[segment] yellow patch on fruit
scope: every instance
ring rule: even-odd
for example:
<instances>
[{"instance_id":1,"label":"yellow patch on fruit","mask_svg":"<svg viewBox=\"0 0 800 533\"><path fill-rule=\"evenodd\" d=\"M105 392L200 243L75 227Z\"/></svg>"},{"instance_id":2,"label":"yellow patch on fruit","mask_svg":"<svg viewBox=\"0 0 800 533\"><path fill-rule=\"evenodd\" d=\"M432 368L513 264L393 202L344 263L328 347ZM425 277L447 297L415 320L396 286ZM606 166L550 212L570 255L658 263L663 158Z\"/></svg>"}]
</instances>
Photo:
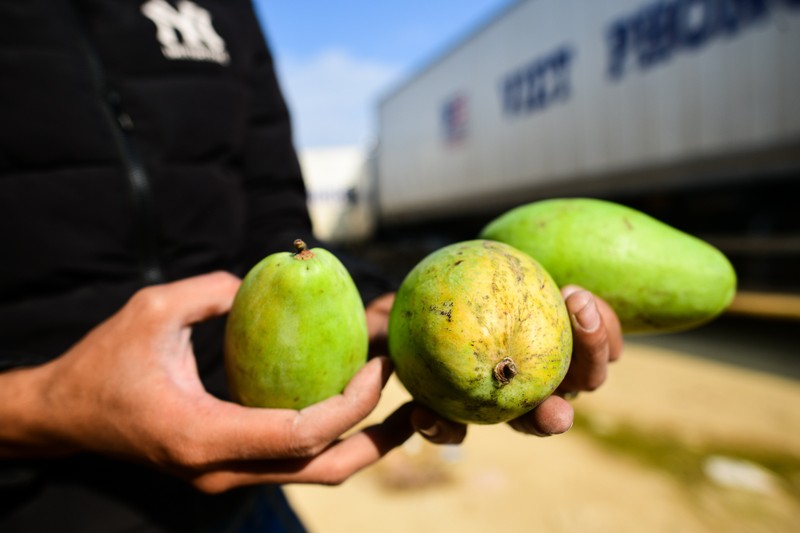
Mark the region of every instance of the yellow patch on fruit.
<instances>
[{"instance_id":1,"label":"yellow patch on fruit","mask_svg":"<svg viewBox=\"0 0 800 533\"><path fill-rule=\"evenodd\" d=\"M560 291L548 273L532 258L508 245L485 240L473 240L447 246L427 256L407 275L400 288L390 315L389 334L389 349L398 377L415 399L448 419L466 423L493 424L513 419L533 409L553 392L563 379L569 366L572 349L572 336L569 318Z\"/></svg>"}]
</instances>

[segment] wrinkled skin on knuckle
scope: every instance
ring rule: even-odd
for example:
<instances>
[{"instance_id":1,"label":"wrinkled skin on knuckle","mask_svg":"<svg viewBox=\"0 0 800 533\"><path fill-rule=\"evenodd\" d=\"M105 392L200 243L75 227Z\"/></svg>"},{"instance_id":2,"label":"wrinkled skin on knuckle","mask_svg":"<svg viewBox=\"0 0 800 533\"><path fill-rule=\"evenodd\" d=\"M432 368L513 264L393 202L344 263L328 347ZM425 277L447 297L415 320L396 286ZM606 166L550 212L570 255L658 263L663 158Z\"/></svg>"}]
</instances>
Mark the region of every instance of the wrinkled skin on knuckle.
<instances>
[{"instance_id":1,"label":"wrinkled skin on knuckle","mask_svg":"<svg viewBox=\"0 0 800 533\"><path fill-rule=\"evenodd\" d=\"M196 459L184 447L175 445L171 443L159 443L154 446L150 456L151 460L156 464L169 471L182 472L193 472L201 470L196 467Z\"/></svg>"},{"instance_id":2,"label":"wrinkled skin on knuckle","mask_svg":"<svg viewBox=\"0 0 800 533\"><path fill-rule=\"evenodd\" d=\"M210 464L208 457L202 447L192 443L185 442L178 446L173 447L170 457L173 464L183 469L193 471L204 471Z\"/></svg>"},{"instance_id":3,"label":"wrinkled skin on knuckle","mask_svg":"<svg viewBox=\"0 0 800 533\"><path fill-rule=\"evenodd\" d=\"M150 317L158 317L163 316L167 313L168 305L168 300L163 294L159 287L146 287L136 292L132 297L130 301L131 308L138 314Z\"/></svg>"},{"instance_id":4,"label":"wrinkled skin on knuckle","mask_svg":"<svg viewBox=\"0 0 800 533\"><path fill-rule=\"evenodd\" d=\"M314 427L300 420L293 424L288 441L287 456L295 458L309 458L317 455L326 449L329 443L316 432Z\"/></svg>"},{"instance_id":5,"label":"wrinkled skin on knuckle","mask_svg":"<svg viewBox=\"0 0 800 533\"><path fill-rule=\"evenodd\" d=\"M153 448L156 452L156 462L170 469L175 469L185 472L202 472L206 470L211 462L208 448L204 441L193 427L189 424L164 423L160 424L158 429L150 438ZM173 417L165 417L165 419L173 419Z\"/></svg>"}]
</instances>

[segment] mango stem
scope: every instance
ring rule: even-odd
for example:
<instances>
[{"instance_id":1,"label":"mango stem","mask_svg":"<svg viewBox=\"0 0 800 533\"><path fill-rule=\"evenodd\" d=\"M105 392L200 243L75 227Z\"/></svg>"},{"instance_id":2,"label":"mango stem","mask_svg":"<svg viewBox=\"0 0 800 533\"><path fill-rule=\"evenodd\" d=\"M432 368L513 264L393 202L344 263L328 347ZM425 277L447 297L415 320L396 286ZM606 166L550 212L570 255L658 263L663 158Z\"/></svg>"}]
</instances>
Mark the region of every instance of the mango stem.
<instances>
[{"instance_id":1,"label":"mango stem","mask_svg":"<svg viewBox=\"0 0 800 533\"><path fill-rule=\"evenodd\" d=\"M505 386L518 374L518 370L513 360L509 357L504 357L494 368L493 372L495 379L499 382L500 386Z\"/></svg>"},{"instance_id":2,"label":"mango stem","mask_svg":"<svg viewBox=\"0 0 800 533\"><path fill-rule=\"evenodd\" d=\"M307 260L315 257L314 253L308 249L306 243L301 239L296 239L293 243L296 250L294 257L301 260Z\"/></svg>"}]
</instances>

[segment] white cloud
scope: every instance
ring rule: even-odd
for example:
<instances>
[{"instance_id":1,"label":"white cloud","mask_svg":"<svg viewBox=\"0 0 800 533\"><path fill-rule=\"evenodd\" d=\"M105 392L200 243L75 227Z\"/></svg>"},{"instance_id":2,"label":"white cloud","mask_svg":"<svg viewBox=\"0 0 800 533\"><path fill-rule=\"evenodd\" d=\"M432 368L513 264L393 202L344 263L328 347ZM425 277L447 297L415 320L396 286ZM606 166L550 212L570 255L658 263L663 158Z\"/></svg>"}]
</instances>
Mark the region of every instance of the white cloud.
<instances>
[{"instance_id":1,"label":"white cloud","mask_svg":"<svg viewBox=\"0 0 800 533\"><path fill-rule=\"evenodd\" d=\"M283 91L292 115L295 142L298 149L319 146L365 144L373 137L377 99L399 75L401 69L392 65L361 59L344 50L332 48L323 51L306 60L289 57L278 58L277 68Z\"/></svg>"}]
</instances>

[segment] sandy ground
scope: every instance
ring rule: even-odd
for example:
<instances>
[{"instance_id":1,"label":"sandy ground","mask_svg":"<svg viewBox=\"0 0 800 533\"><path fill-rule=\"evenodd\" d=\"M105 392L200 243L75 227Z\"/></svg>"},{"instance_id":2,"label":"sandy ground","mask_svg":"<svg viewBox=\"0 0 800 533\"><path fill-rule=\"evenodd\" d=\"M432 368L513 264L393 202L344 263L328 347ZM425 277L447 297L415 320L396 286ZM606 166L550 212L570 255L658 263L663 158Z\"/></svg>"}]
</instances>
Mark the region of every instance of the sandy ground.
<instances>
[{"instance_id":1,"label":"sandy ground","mask_svg":"<svg viewBox=\"0 0 800 533\"><path fill-rule=\"evenodd\" d=\"M800 382L689 357L672 351L628 342L623 360L613 366L609 380L599 391L581 396L573 403L583 422L565 435L543 439L517 434L506 426L472 426L463 446L434 447L416 436L376 465L364 470L339 487L288 486L286 492L312 533L405 532L621 532L795 532L800 525ZM408 397L395 380L390 382L372 422L386 415Z\"/></svg>"}]
</instances>

